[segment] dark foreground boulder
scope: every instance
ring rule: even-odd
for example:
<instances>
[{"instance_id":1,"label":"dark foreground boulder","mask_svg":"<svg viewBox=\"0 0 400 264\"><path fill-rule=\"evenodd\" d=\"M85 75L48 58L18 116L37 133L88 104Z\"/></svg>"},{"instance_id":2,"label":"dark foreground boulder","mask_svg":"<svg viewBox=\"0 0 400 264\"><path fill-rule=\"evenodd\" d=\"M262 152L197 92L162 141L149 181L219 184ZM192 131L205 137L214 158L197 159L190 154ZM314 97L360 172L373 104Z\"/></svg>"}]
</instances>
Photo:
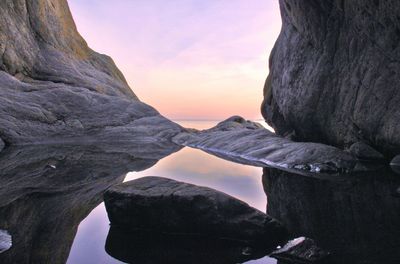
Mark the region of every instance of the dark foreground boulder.
<instances>
[{"instance_id":1,"label":"dark foreground boulder","mask_svg":"<svg viewBox=\"0 0 400 264\"><path fill-rule=\"evenodd\" d=\"M309 172L327 172L331 173L352 171L361 168L360 166L356 167L358 162L356 158L350 154L334 147L316 143L302 142L295 142L277 135L261 126L260 124L245 120L240 117L234 116L220 123L215 127L207 130L186 132L181 133L174 137L173 141L178 144L200 149L225 159L245 164L262 167L272 167L290 171Z\"/></svg>"},{"instance_id":2,"label":"dark foreground boulder","mask_svg":"<svg viewBox=\"0 0 400 264\"><path fill-rule=\"evenodd\" d=\"M160 233L187 234L201 236L210 236L215 238L245 241L250 244L261 243L264 248L274 248L286 239L286 230L276 221L260 211L251 207L247 204L224 193L212 189L158 177L145 177L139 179L114 186L105 193L104 200L111 225L132 230L149 230Z\"/></svg>"},{"instance_id":3,"label":"dark foreground boulder","mask_svg":"<svg viewBox=\"0 0 400 264\"><path fill-rule=\"evenodd\" d=\"M297 263L306 264L320 264L327 263L329 254L329 252L325 251L317 246L314 240L307 238L303 237L299 237L290 241L283 247L275 251L270 256L273 257L288 264L299 264Z\"/></svg>"},{"instance_id":4,"label":"dark foreground boulder","mask_svg":"<svg viewBox=\"0 0 400 264\"><path fill-rule=\"evenodd\" d=\"M165 140L179 132L181 128L163 117L153 108L139 101L110 57L98 53L90 49L78 32L69 9L67 0L0 0L0 138L8 145L18 145L44 143L58 143L100 141L104 142L117 141L129 141L136 135L159 136Z\"/></svg>"},{"instance_id":5,"label":"dark foreground boulder","mask_svg":"<svg viewBox=\"0 0 400 264\"><path fill-rule=\"evenodd\" d=\"M254 247L250 247L246 242L222 239L218 239L211 237L206 237L186 235L163 234L146 231L131 231L121 228L115 226L111 226L108 235L105 248L108 254L117 259L125 263L130 263L153 264L157 263L174 264L205 264L225 264L242 263L251 260L260 258L270 253L270 248Z\"/></svg>"},{"instance_id":6,"label":"dark foreground boulder","mask_svg":"<svg viewBox=\"0 0 400 264\"><path fill-rule=\"evenodd\" d=\"M333 1L319 0L279 0L282 19L282 29L270 56L270 73L265 83L264 100L262 107L263 116L279 135L295 134L298 140L320 142L341 147L349 147L352 143L363 141L380 151L390 156L400 153L400 90L398 86L400 79L400 66L399 62L400 48L400 1L394 0L379 1L373 0Z\"/></svg>"}]
</instances>

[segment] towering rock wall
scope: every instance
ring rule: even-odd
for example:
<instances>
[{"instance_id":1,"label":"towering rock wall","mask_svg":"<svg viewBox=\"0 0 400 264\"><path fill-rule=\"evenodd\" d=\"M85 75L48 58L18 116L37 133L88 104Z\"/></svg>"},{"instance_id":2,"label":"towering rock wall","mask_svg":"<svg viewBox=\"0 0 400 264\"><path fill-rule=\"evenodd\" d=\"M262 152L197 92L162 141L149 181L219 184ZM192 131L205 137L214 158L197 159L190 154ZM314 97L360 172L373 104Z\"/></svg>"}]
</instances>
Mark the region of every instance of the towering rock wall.
<instances>
[{"instance_id":1,"label":"towering rock wall","mask_svg":"<svg viewBox=\"0 0 400 264\"><path fill-rule=\"evenodd\" d=\"M270 57L270 73L265 84L262 111L264 117L280 135L290 134L301 140L322 142L346 148L354 142L361 141L371 145L389 155L400 153L400 91L399 87L400 75L400 2L393 0L384 1L368 0L347 1L343 0L279 0L283 24L281 32Z\"/></svg>"},{"instance_id":2,"label":"towering rock wall","mask_svg":"<svg viewBox=\"0 0 400 264\"><path fill-rule=\"evenodd\" d=\"M137 133L150 136L160 135L164 139L170 134L176 134L180 128L159 115L156 110L139 101L128 85L123 76L110 57L92 51L77 31L66 0L1 0L0 6L0 142L4 141L7 145L28 144L48 142L83 141L105 141L116 140L123 141L130 140Z\"/></svg>"}]
</instances>

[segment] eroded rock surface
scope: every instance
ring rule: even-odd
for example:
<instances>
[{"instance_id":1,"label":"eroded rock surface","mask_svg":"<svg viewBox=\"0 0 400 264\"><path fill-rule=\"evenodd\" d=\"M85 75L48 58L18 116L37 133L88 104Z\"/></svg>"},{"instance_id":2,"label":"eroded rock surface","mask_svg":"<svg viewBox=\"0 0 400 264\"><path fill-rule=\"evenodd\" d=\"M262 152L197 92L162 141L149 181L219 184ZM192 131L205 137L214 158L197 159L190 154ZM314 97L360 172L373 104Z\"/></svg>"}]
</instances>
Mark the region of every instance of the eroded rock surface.
<instances>
[{"instance_id":1,"label":"eroded rock surface","mask_svg":"<svg viewBox=\"0 0 400 264\"><path fill-rule=\"evenodd\" d=\"M220 123L215 127L207 130L186 132L181 133L173 138L173 141L178 144L200 149L225 159L245 164L262 167L270 167L288 170L294 170L306 172L327 172L331 173L352 171L356 169L357 159L350 154L334 147L328 146L323 144L303 142L295 142L277 135L261 126L260 124L244 120L243 118L235 116L228 119Z\"/></svg>"},{"instance_id":2,"label":"eroded rock surface","mask_svg":"<svg viewBox=\"0 0 400 264\"><path fill-rule=\"evenodd\" d=\"M395 0L381 1L371 0L337 1L279 0L282 19L282 29L270 57L270 74L266 81L262 109L263 114L268 123L274 127L279 135L294 134L298 140L321 142L340 147L349 147L352 143L363 141L389 156L400 153L400 92L398 85L400 78L400 41L400 2Z\"/></svg>"},{"instance_id":3,"label":"eroded rock surface","mask_svg":"<svg viewBox=\"0 0 400 264\"><path fill-rule=\"evenodd\" d=\"M212 189L158 177L146 177L114 186L105 193L104 200L111 225L130 230L144 229L160 233L168 233L189 235L208 236L216 238L240 240L253 244L258 243L262 244L264 248L275 247L281 243L286 238L286 230L276 221L260 211L251 207L247 204L224 193Z\"/></svg>"},{"instance_id":4,"label":"eroded rock surface","mask_svg":"<svg viewBox=\"0 0 400 264\"><path fill-rule=\"evenodd\" d=\"M39 143L53 143L103 141L129 141L132 135L141 134L152 136L163 135L159 138L168 138L180 131L180 127L165 119L153 108L139 101L110 57L92 51L77 31L66 0L5 0L0 2L0 139L11 145Z\"/></svg>"}]
</instances>

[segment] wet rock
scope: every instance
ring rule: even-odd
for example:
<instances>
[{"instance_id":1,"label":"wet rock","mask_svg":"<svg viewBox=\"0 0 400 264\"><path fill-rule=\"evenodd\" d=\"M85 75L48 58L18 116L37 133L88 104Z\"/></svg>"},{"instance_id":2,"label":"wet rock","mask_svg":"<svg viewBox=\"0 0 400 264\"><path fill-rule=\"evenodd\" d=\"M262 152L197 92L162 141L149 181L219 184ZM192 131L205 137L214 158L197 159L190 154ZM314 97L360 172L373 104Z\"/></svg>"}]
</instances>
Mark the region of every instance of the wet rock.
<instances>
[{"instance_id":1,"label":"wet rock","mask_svg":"<svg viewBox=\"0 0 400 264\"><path fill-rule=\"evenodd\" d=\"M285 135L294 131L298 140L324 143L339 147L347 146L360 141L370 142L372 147L389 156L400 152L400 92L398 85L400 78L400 65L398 61L400 50L399 42L400 36L400 16L400 2L396 0L379 1L375 0L334 1L317 0L313 1L301 0L279 0L282 20L282 29L271 54L269 63L270 71L265 85L262 109L263 116L279 135Z\"/></svg>"},{"instance_id":2,"label":"wet rock","mask_svg":"<svg viewBox=\"0 0 400 264\"><path fill-rule=\"evenodd\" d=\"M383 155L367 144L362 142L359 142L352 144L350 148L349 147L349 152L358 158L362 160L371 160L371 161L375 160L379 160L381 161L385 159Z\"/></svg>"},{"instance_id":3,"label":"wet rock","mask_svg":"<svg viewBox=\"0 0 400 264\"><path fill-rule=\"evenodd\" d=\"M0 138L0 152L4 149L5 145L3 140Z\"/></svg>"},{"instance_id":4,"label":"wet rock","mask_svg":"<svg viewBox=\"0 0 400 264\"><path fill-rule=\"evenodd\" d=\"M356 158L346 152L331 146L316 143L302 142L295 142L279 136L257 124L237 117L233 117L220 123L215 127L210 129L197 132L183 132L174 137L173 141L178 144L200 149L222 158L249 165L264 167L271 167L286 170L293 170L301 172L325 172L332 173L353 171L357 162Z\"/></svg>"},{"instance_id":5,"label":"wet rock","mask_svg":"<svg viewBox=\"0 0 400 264\"><path fill-rule=\"evenodd\" d=\"M125 263L131 263L152 264L156 263L177 264L185 264L189 263L194 264L223 264L242 263L251 260L260 258L266 255L271 251L268 247L264 248L260 245L260 248L249 247L247 243L241 241L237 241L198 236L183 235L165 234L156 233L148 231L132 231L114 226L111 226L107 238L105 249L109 255Z\"/></svg>"},{"instance_id":6,"label":"wet rock","mask_svg":"<svg viewBox=\"0 0 400 264\"><path fill-rule=\"evenodd\" d=\"M286 245L272 253L271 256L279 260L289 264L303 263L305 264L310 263L322 263L326 262L330 253L320 248L316 245L315 241L309 238L299 237L288 242Z\"/></svg>"},{"instance_id":7,"label":"wet rock","mask_svg":"<svg viewBox=\"0 0 400 264\"><path fill-rule=\"evenodd\" d=\"M150 136L161 135L162 140L166 140L180 131L180 127L164 118L153 108L139 101L128 85L124 77L111 59L90 49L85 41L78 33L66 0L39 1L33 0L6 0L0 2L0 138L9 145L21 145L43 143L79 143L91 141L103 142L112 141L129 142L132 135L142 134Z\"/></svg>"},{"instance_id":8,"label":"wet rock","mask_svg":"<svg viewBox=\"0 0 400 264\"><path fill-rule=\"evenodd\" d=\"M0 254L10 249L12 245L12 238L10 234L7 231L3 230L0 229Z\"/></svg>"},{"instance_id":9,"label":"wet rock","mask_svg":"<svg viewBox=\"0 0 400 264\"><path fill-rule=\"evenodd\" d=\"M266 248L279 245L286 238L286 231L278 222L261 212L245 203L226 194L212 189L158 177L145 177L139 179L114 186L105 193L104 200L111 225L133 230L138 229L150 230L161 233L188 234L246 241L251 244L260 242Z\"/></svg>"}]
</instances>

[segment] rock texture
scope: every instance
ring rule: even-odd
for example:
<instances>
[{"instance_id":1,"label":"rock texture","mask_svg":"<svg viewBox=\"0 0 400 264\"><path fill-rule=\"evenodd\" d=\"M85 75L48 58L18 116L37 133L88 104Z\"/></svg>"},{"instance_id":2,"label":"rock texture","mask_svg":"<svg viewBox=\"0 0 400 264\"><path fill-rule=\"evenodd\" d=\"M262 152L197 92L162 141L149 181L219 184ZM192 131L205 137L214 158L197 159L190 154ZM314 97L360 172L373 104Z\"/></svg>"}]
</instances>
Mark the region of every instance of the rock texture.
<instances>
[{"instance_id":1,"label":"rock texture","mask_svg":"<svg viewBox=\"0 0 400 264\"><path fill-rule=\"evenodd\" d=\"M234 116L220 123L214 128L202 131L190 131L181 133L173 138L174 142L181 145L197 148L225 159L241 163L255 166L279 168L285 170L301 172L325 172L329 173L346 172L361 169L361 167L356 167L357 163L357 159L348 153L334 147L316 143L300 142L294 142L290 140L279 136L262 127L260 124L245 120L239 116Z\"/></svg>"},{"instance_id":2,"label":"rock texture","mask_svg":"<svg viewBox=\"0 0 400 264\"><path fill-rule=\"evenodd\" d=\"M0 155L0 210L0 229L7 230L12 237L12 247L0 255L0 263L9 264L47 263L62 264L66 263L79 224L90 212L102 202L102 195L111 186L122 182L126 174L131 171L140 171L151 167L162 157L176 151L176 145L171 143L169 147L165 145L163 150L154 148L152 152L150 146L142 145L140 152L135 151L135 147L127 144L107 146L50 146L8 147Z\"/></svg>"},{"instance_id":3,"label":"rock texture","mask_svg":"<svg viewBox=\"0 0 400 264\"><path fill-rule=\"evenodd\" d=\"M270 57L270 74L266 80L262 110L264 116L268 123L273 126L279 135L294 134L298 140L320 142L346 148L355 142L362 141L389 156L400 153L400 92L398 85L400 78L400 16L400 2L393 0L387 1L365 0L346 1L302 0L279 0L282 19L282 29Z\"/></svg>"},{"instance_id":4,"label":"rock texture","mask_svg":"<svg viewBox=\"0 0 400 264\"><path fill-rule=\"evenodd\" d=\"M152 136L157 135L167 138L179 132L180 127L161 117L157 111L138 100L117 68L111 58L92 51L77 31L66 0L5 0L0 2L0 138L8 145L17 145L39 143L106 141L129 141L132 135L141 134Z\"/></svg>"},{"instance_id":5,"label":"rock texture","mask_svg":"<svg viewBox=\"0 0 400 264\"><path fill-rule=\"evenodd\" d=\"M300 177L294 174L273 169L264 169L263 182L264 188L268 198L267 213L282 222L294 236L305 236L313 239L319 247L331 252L331 259L334 264L350 263L359 264L373 264L377 263L396 264L400 258L400 253L398 249L400 244L400 232L398 225L400 218L400 200L395 190L400 186L400 177L387 170L349 175L341 180L318 179L307 177Z\"/></svg>"},{"instance_id":6,"label":"rock texture","mask_svg":"<svg viewBox=\"0 0 400 264\"><path fill-rule=\"evenodd\" d=\"M107 211L111 224L118 227L133 230L144 229L159 233L165 233L207 236L223 239L231 239L245 241L252 244L261 243L264 248L273 248L283 242L286 236L286 231L278 222L261 212L245 203L226 194L212 189L158 177L146 177L114 186L105 193L104 198Z\"/></svg>"}]
</instances>

